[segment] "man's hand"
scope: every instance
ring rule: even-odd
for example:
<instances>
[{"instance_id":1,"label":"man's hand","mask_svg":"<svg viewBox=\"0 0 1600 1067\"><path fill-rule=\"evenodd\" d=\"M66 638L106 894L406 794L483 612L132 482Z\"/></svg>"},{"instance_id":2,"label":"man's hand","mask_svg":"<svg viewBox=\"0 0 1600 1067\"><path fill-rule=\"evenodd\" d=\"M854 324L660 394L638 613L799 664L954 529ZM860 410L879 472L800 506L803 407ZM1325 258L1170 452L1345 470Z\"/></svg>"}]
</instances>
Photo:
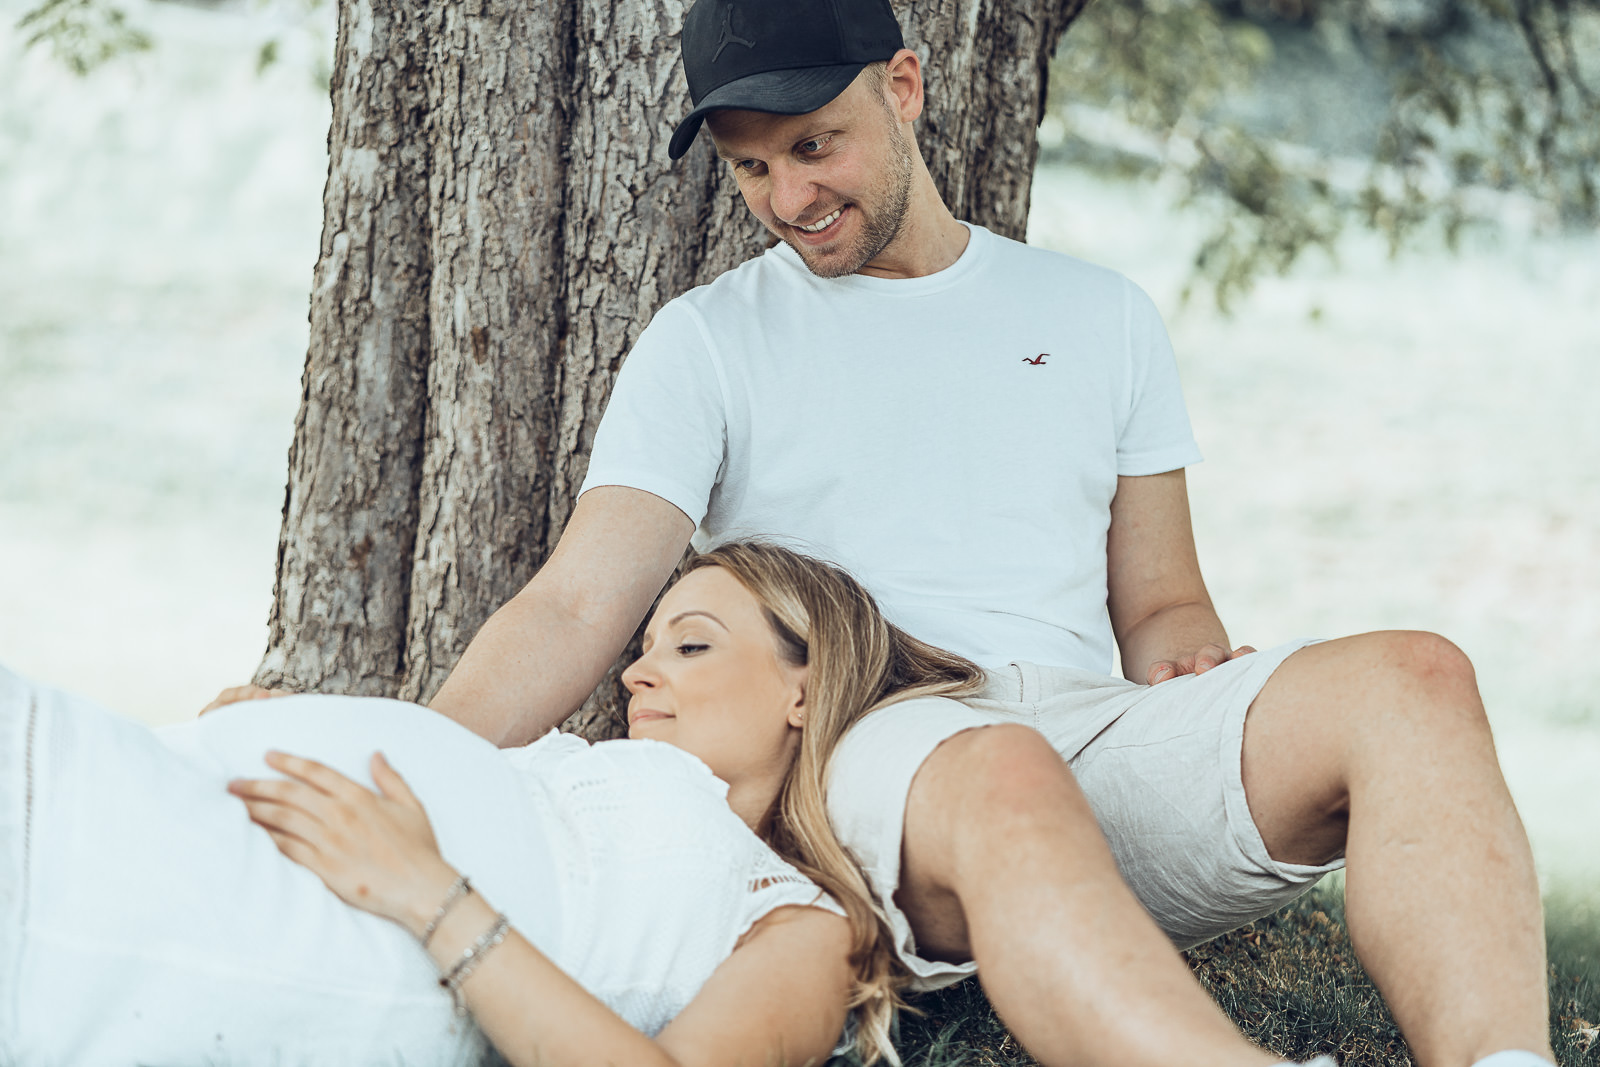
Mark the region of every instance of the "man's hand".
<instances>
[{"instance_id":1,"label":"man's hand","mask_svg":"<svg viewBox=\"0 0 1600 1067\"><path fill-rule=\"evenodd\" d=\"M226 705L244 701L285 696L294 694L288 690L266 688L250 684L223 689L217 696L200 711L201 715Z\"/></svg>"},{"instance_id":2,"label":"man's hand","mask_svg":"<svg viewBox=\"0 0 1600 1067\"><path fill-rule=\"evenodd\" d=\"M1193 539L1183 470L1148 476L1120 476L1111 508L1111 524L1108 531L1108 610L1121 655L1123 674L1130 681L1154 685L1185 674L1201 674L1229 660L1256 650L1246 645L1229 652L1230 643L1203 583Z\"/></svg>"},{"instance_id":3,"label":"man's hand","mask_svg":"<svg viewBox=\"0 0 1600 1067\"><path fill-rule=\"evenodd\" d=\"M1177 660L1162 660L1151 664L1147 673L1147 684L1152 685L1186 674L1201 674L1225 662L1257 651L1254 647L1246 645L1237 648L1230 652L1223 646L1208 643L1191 655Z\"/></svg>"}]
</instances>

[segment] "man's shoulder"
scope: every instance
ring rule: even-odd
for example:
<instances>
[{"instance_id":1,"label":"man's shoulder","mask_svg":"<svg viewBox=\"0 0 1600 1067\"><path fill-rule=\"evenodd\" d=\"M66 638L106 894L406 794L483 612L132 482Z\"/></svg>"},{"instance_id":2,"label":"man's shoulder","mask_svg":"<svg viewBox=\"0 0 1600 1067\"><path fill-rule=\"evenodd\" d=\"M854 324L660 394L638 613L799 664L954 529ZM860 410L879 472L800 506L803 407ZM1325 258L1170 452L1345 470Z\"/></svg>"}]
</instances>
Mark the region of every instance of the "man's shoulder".
<instances>
[{"instance_id":1,"label":"man's shoulder","mask_svg":"<svg viewBox=\"0 0 1600 1067\"><path fill-rule=\"evenodd\" d=\"M1004 274L1009 282L1013 278L1052 287L1067 286L1069 290L1095 294L1098 298L1139 288L1119 271L1055 250L1029 244L974 226L974 232L989 244L989 252L999 273Z\"/></svg>"},{"instance_id":2,"label":"man's shoulder","mask_svg":"<svg viewBox=\"0 0 1600 1067\"><path fill-rule=\"evenodd\" d=\"M715 309L752 305L775 287L791 288L797 284L803 284L809 274L797 263L788 263L783 254L784 246L776 246L725 271L710 282L695 287L670 300L665 306L681 311L690 310L703 316Z\"/></svg>"}]
</instances>

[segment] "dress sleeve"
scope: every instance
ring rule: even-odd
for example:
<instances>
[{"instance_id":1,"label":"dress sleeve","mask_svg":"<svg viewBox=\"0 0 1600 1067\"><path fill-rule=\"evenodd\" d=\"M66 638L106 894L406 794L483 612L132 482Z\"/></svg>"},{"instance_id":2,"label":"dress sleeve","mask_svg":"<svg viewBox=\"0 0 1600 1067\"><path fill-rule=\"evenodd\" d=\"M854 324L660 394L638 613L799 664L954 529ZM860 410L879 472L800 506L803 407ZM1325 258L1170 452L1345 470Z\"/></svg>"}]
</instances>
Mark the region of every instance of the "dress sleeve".
<instances>
[{"instance_id":1,"label":"dress sleeve","mask_svg":"<svg viewBox=\"0 0 1600 1067\"><path fill-rule=\"evenodd\" d=\"M726 438L725 394L712 349L699 316L680 299L663 306L639 338L619 372L597 433L581 493L602 485L625 486L649 492L673 504L698 525L706 513L711 493L722 472Z\"/></svg>"},{"instance_id":2,"label":"dress sleeve","mask_svg":"<svg viewBox=\"0 0 1600 1067\"><path fill-rule=\"evenodd\" d=\"M1149 475L1167 472L1200 462L1203 458L1195 441L1181 391L1175 356L1166 329L1154 304L1144 292L1132 283L1124 280L1128 355L1124 400L1118 425L1117 474L1123 476Z\"/></svg>"},{"instance_id":3,"label":"dress sleeve","mask_svg":"<svg viewBox=\"0 0 1600 1067\"><path fill-rule=\"evenodd\" d=\"M778 908L786 906L811 906L845 917L844 909L817 885L763 844L756 842L757 847L752 849L744 911L739 924L738 937L743 937L755 923Z\"/></svg>"}]
</instances>

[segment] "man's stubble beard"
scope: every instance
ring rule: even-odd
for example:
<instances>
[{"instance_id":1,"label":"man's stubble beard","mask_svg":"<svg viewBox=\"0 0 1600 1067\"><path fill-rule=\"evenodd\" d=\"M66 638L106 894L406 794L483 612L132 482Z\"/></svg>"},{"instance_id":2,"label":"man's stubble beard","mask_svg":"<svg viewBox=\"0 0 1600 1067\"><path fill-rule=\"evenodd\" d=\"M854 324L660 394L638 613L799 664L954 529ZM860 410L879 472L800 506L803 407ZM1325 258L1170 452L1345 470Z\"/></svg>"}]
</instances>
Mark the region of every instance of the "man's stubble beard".
<instances>
[{"instance_id":1,"label":"man's stubble beard","mask_svg":"<svg viewBox=\"0 0 1600 1067\"><path fill-rule=\"evenodd\" d=\"M911 146L892 117L888 128L894 153L892 165L874 199L882 202L870 214L859 201L854 204L861 215L861 231L851 246L828 254L825 261L813 260L814 252L795 241L784 238L812 274L824 278L838 278L855 273L876 258L899 236L908 212L915 171Z\"/></svg>"}]
</instances>

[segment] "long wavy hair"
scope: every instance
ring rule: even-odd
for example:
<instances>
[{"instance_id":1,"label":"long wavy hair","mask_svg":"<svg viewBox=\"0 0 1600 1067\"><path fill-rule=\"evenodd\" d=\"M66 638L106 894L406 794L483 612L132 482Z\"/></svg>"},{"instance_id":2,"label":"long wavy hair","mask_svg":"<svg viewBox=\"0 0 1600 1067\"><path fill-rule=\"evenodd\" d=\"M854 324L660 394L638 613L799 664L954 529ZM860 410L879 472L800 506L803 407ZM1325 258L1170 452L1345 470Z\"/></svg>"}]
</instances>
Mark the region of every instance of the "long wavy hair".
<instances>
[{"instance_id":1,"label":"long wavy hair","mask_svg":"<svg viewBox=\"0 0 1600 1067\"><path fill-rule=\"evenodd\" d=\"M692 558L685 572L708 567L723 567L756 597L774 634L780 655L793 666L809 666L805 692L806 715L797 757L779 793L764 836L771 847L830 894L845 909L853 934L851 962L854 973L851 1006L857 1013L856 1045L866 1065L883 1058L896 1065L900 1062L889 1039L891 1022L907 977L893 946L887 921L864 876L835 835L828 819L825 796L829 760L848 729L870 711L911 697L970 695L984 686L984 672L972 662L911 637L886 620L871 595L842 568L769 542L741 539Z\"/></svg>"}]
</instances>

